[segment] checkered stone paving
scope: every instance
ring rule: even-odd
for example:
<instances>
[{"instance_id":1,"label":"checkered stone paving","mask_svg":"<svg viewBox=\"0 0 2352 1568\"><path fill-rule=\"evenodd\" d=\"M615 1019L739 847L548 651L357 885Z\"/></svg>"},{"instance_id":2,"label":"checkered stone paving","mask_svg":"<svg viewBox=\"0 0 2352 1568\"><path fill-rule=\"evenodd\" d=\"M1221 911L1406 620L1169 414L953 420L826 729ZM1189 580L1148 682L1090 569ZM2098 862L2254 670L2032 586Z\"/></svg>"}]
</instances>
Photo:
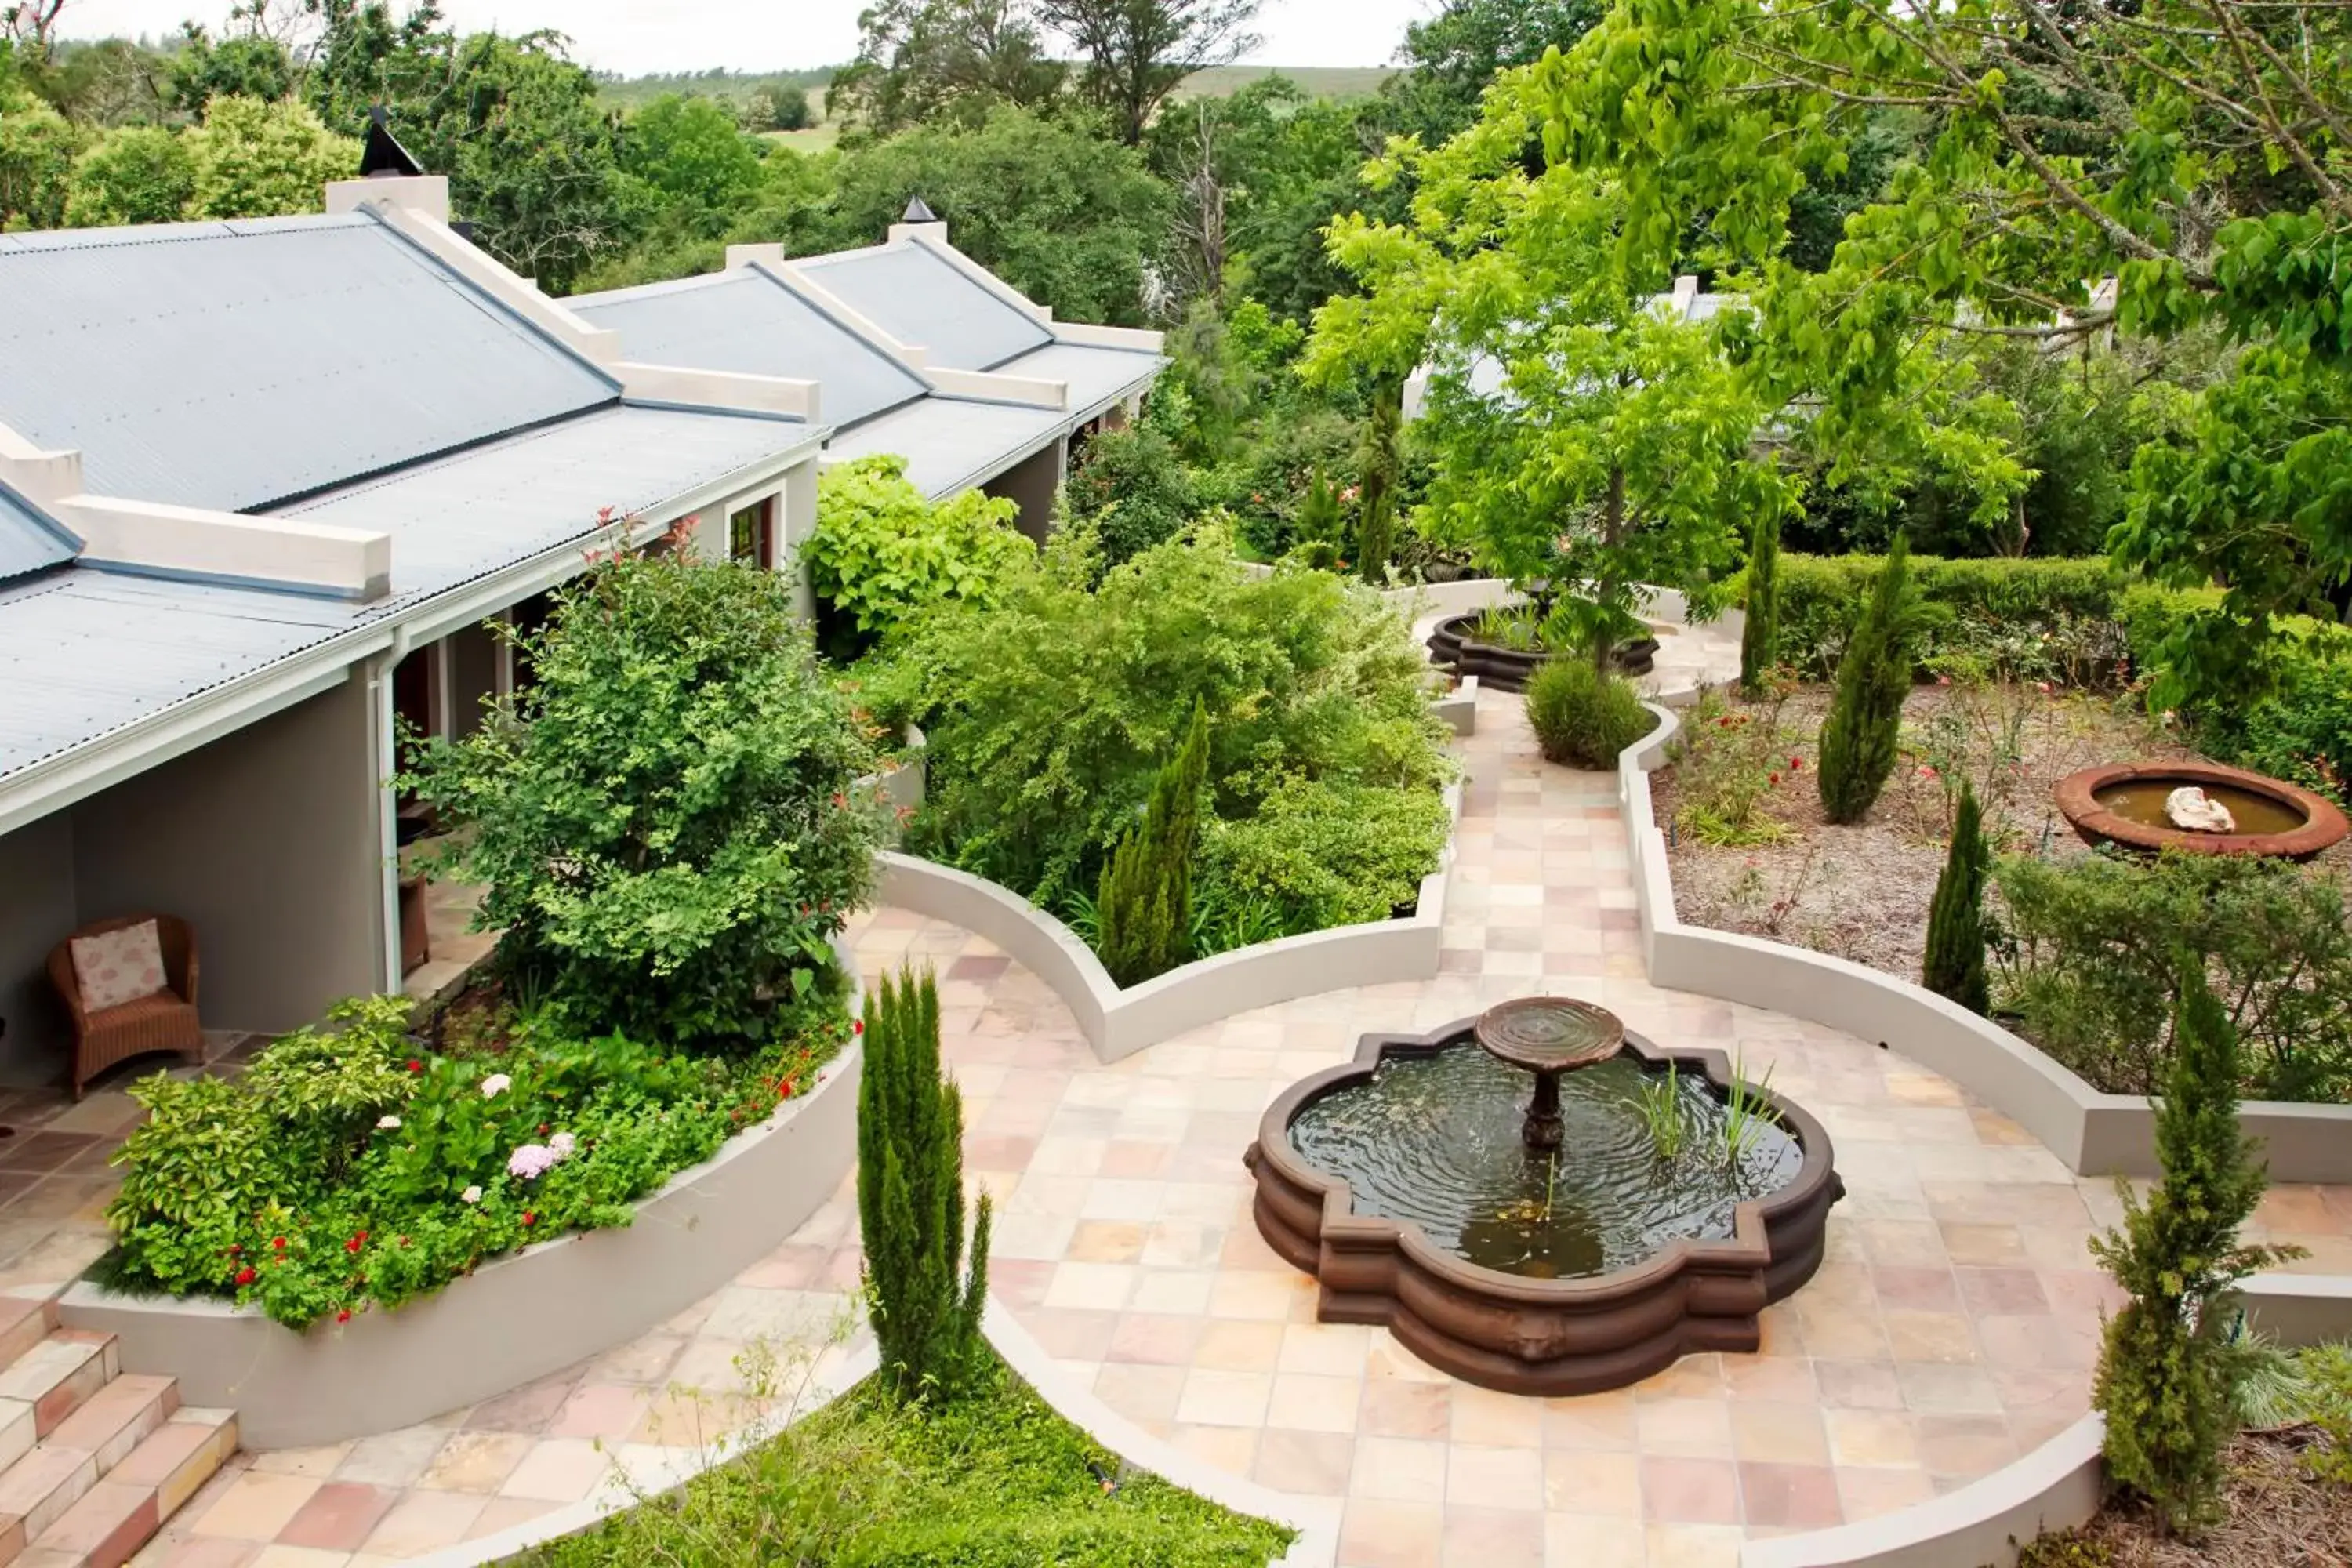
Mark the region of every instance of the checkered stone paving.
<instances>
[{"instance_id":1,"label":"checkered stone paving","mask_svg":"<svg viewBox=\"0 0 2352 1568\"><path fill-rule=\"evenodd\" d=\"M992 1288L1039 1342L1112 1407L1186 1452L1275 1489L1341 1500L1341 1568L1730 1568L1744 1537L1827 1526L1895 1510L1983 1476L2059 1431L2084 1412L2101 1309L2114 1299L2084 1245L2118 1210L2111 1184L2077 1179L2024 1131L1899 1054L1783 1016L1653 988L1644 982L1613 780L1541 763L1514 698L1481 698L1439 975L1257 1009L1103 1067L1044 984L969 932L886 908L853 932L868 980L909 961L939 973L947 1058L966 1096L968 1177L999 1200ZM1300 1077L1349 1058L1362 1032L1433 1027L1510 996L1549 990L1591 998L1663 1043L1724 1047L1821 1118L1849 1193L1830 1219L1828 1258L1813 1281L1767 1314L1759 1354L1692 1356L1633 1388L1594 1396L1541 1399L1494 1394L1436 1373L1377 1329L1315 1322L1315 1283L1275 1257L1251 1226L1243 1155L1267 1102ZM476 1539L588 1496L615 1458L656 1458L764 1407L743 1394L746 1350L836 1310L857 1277L855 1215L846 1185L801 1232L710 1300L605 1356L440 1421L329 1448L239 1457L137 1561L207 1568L363 1568ZM2352 1274L2352 1190L2291 1186L2266 1197L2254 1231L2312 1249L2304 1269Z\"/></svg>"}]
</instances>

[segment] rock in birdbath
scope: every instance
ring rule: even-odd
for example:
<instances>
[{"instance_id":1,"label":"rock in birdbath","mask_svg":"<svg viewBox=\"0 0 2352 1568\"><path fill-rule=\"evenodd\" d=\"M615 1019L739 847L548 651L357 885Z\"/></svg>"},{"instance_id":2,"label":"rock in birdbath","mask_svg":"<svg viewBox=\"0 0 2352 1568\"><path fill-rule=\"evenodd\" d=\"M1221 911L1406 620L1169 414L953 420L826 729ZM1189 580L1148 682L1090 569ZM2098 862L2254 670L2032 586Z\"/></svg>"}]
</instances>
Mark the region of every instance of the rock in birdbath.
<instances>
[{"instance_id":1,"label":"rock in birdbath","mask_svg":"<svg viewBox=\"0 0 2352 1568\"><path fill-rule=\"evenodd\" d=\"M2209 796L2201 787L2188 785L2172 790L2165 800L2166 817L2177 827L2190 831L2232 833L2237 828L2234 817L2225 805Z\"/></svg>"}]
</instances>

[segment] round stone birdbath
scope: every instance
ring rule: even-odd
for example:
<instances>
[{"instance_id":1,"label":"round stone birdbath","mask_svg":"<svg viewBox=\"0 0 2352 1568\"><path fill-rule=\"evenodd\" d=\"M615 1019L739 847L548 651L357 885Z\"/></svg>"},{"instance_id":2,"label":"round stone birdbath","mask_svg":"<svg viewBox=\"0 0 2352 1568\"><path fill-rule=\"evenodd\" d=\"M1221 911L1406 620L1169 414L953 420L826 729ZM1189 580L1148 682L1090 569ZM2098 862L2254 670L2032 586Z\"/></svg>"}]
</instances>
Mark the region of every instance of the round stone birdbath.
<instances>
[{"instance_id":1,"label":"round stone birdbath","mask_svg":"<svg viewBox=\"0 0 2352 1568\"><path fill-rule=\"evenodd\" d=\"M1503 1003L1480 1016L1474 1027L1474 1038L1488 1054L1504 1062L1535 1074L1535 1089L1523 1122L1522 1138L1528 1147L1545 1153L1560 1148L1563 1133L1559 1082L1563 1073L1608 1060L1617 1055L1624 1046L1624 1026L1616 1016L1591 1003L1570 998L1530 997Z\"/></svg>"}]
</instances>

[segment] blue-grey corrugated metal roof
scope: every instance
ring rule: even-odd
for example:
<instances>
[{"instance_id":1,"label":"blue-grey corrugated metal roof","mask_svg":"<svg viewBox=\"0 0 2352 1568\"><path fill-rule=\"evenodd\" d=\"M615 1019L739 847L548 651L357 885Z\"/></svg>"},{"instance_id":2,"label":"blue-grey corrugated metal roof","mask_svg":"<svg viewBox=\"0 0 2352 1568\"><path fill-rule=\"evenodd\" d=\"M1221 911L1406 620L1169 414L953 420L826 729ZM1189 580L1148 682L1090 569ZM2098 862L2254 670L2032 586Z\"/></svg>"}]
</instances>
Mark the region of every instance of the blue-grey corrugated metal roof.
<instances>
[{"instance_id":1,"label":"blue-grey corrugated metal roof","mask_svg":"<svg viewBox=\"0 0 2352 1568\"><path fill-rule=\"evenodd\" d=\"M80 565L0 588L0 788L15 771L119 729L356 627L394 617L439 592L595 532L599 507L649 511L806 441L814 432L794 421L618 405L315 498L288 510L312 521L381 530L393 534L394 595L366 605L201 583L147 579Z\"/></svg>"},{"instance_id":2,"label":"blue-grey corrugated metal roof","mask_svg":"<svg viewBox=\"0 0 2352 1568\"><path fill-rule=\"evenodd\" d=\"M0 582L6 582L71 560L78 554L78 544L67 531L5 486L0 486Z\"/></svg>"},{"instance_id":3,"label":"blue-grey corrugated metal roof","mask_svg":"<svg viewBox=\"0 0 2352 1568\"><path fill-rule=\"evenodd\" d=\"M992 479L1054 437L1068 416L1061 411L930 396L834 437L827 446L828 458L844 460L878 453L895 454L908 458L907 478L932 500L943 499Z\"/></svg>"},{"instance_id":4,"label":"blue-grey corrugated metal roof","mask_svg":"<svg viewBox=\"0 0 2352 1568\"><path fill-rule=\"evenodd\" d=\"M955 369L985 370L1054 341L1048 329L919 242L900 241L886 246L795 259L793 265L807 270L817 282L902 343L929 350L932 363Z\"/></svg>"},{"instance_id":5,"label":"blue-grey corrugated metal roof","mask_svg":"<svg viewBox=\"0 0 2352 1568\"><path fill-rule=\"evenodd\" d=\"M499 307L370 214L0 236L0 421L42 447L80 449L91 492L243 511L618 399L613 382Z\"/></svg>"},{"instance_id":6,"label":"blue-grey corrugated metal roof","mask_svg":"<svg viewBox=\"0 0 2352 1568\"><path fill-rule=\"evenodd\" d=\"M847 426L924 395L927 384L761 269L748 268L668 283L571 298L565 303L597 326L620 331L623 353L632 361L817 381L821 385L820 413L826 423Z\"/></svg>"},{"instance_id":7,"label":"blue-grey corrugated metal roof","mask_svg":"<svg viewBox=\"0 0 2352 1568\"><path fill-rule=\"evenodd\" d=\"M311 522L391 534L394 603L445 589L593 531L601 507L624 516L684 495L807 441L814 432L797 421L625 405L593 413L304 500L275 512Z\"/></svg>"},{"instance_id":8,"label":"blue-grey corrugated metal roof","mask_svg":"<svg viewBox=\"0 0 2352 1568\"><path fill-rule=\"evenodd\" d=\"M1121 397L1150 382L1167 363L1165 357L1146 352L1057 342L1018 356L995 367L999 374L1063 382L1067 387L1067 409L1075 416Z\"/></svg>"}]
</instances>

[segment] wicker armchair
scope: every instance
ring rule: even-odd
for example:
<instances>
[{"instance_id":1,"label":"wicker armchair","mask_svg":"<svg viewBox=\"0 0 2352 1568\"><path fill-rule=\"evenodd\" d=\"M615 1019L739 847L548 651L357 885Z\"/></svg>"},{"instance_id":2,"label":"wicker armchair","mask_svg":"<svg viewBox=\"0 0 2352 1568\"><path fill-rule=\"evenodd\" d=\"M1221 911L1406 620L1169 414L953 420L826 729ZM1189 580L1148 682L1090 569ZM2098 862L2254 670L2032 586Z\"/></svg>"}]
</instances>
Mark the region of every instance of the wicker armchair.
<instances>
[{"instance_id":1,"label":"wicker armchair","mask_svg":"<svg viewBox=\"0 0 2352 1568\"><path fill-rule=\"evenodd\" d=\"M204 1040L198 1012L198 960L194 934L186 922L173 916L136 914L100 921L81 928L52 949L47 960L48 973L72 1016L77 1043L70 1074L74 1099L81 1100L86 1084L111 1066L136 1056L170 1050L199 1064L204 1060ZM71 940L127 928L148 919L155 920L169 990L91 1014L84 1009L70 951Z\"/></svg>"}]
</instances>

